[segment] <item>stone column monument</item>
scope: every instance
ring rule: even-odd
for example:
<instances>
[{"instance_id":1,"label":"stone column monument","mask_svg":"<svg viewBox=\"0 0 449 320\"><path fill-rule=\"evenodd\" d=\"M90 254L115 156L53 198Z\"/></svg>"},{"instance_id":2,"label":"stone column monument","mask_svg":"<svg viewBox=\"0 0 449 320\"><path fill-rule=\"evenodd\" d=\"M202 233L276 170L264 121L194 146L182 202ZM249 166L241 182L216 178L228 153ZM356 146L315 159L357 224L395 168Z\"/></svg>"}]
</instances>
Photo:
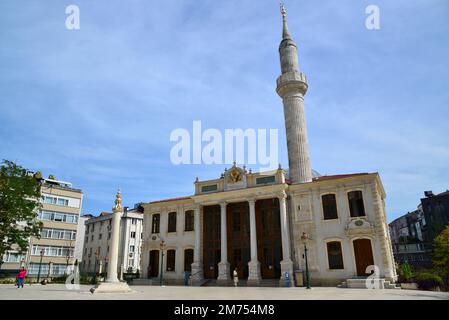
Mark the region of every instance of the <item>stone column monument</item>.
<instances>
[{"instance_id":1,"label":"stone column monument","mask_svg":"<svg viewBox=\"0 0 449 320\"><path fill-rule=\"evenodd\" d=\"M133 291L129 287L126 282L121 282L118 278L118 261L120 230L120 222L123 211L121 194L119 189L116 195L115 205L112 209L113 213L112 222L112 229L110 243L110 250L108 266L108 271L106 281L99 284L95 287L91 289L91 293L125 293Z\"/></svg>"}]
</instances>

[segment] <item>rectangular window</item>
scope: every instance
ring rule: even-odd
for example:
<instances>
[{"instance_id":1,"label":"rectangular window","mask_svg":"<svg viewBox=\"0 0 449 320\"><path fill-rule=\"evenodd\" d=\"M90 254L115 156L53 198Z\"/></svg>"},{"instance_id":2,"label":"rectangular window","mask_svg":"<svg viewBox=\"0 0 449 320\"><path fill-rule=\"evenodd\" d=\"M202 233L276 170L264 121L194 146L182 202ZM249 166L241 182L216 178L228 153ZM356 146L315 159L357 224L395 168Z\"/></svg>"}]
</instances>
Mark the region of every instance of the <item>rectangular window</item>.
<instances>
[{"instance_id":1,"label":"rectangular window","mask_svg":"<svg viewBox=\"0 0 449 320\"><path fill-rule=\"evenodd\" d=\"M100 233L99 236L99 240L102 239L102 233Z\"/></svg>"},{"instance_id":2,"label":"rectangular window","mask_svg":"<svg viewBox=\"0 0 449 320\"><path fill-rule=\"evenodd\" d=\"M190 210L185 212L185 231L193 231L194 229L194 211L192 210Z\"/></svg>"},{"instance_id":3,"label":"rectangular window","mask_svg":"<svg viewBox=\"0 0 449 320\"><path fill-rule=\"evenodd\" d=\"M132 218L132 222L131 222L134 226L136 223L137 219L136 218Z\"/></svg>"},{"instance_id":4,"label":"rectangular window","mask_svg":"<svg viewBox=\"0 0 449 320\"><path fill-rule=\"evenodd\" d=\"M131 232L130 238L131 237L133 239L137 238L136 237L136 232Z\"/></svg>"},{"instance_id":5,"label":"rectangular window","mask_svg":"<svg viewBox=\"0 0 449 320\"><path fill-rule=\"evenodd\" d=\"M212 185L202 186L201 188L201 192L205 193L206 192L210 192L217 191L218 189L218 185L214 184L216 185Z\"/></svg>"},{"instance_id":6,"label":"rectangular window","mask_svg":"<svg viewBox=\"0 0 449 320\"><path fill-rule=\"evenodd\" d=\"M327 194L322 196L322 200L323 212L324 220L336 219L338 218L337 209L336 198L335 194Z\"/></svg>"},{"instance_id":7,"label":"rectangular window","mask_svg":"<svg viewBox=\"0 0 449 320\"><path fill-rule=\"evenodd\" d=\"M350 210L350 216L352 217L356 217L365 216L365 210L363 200L363 196L361 191L353 191L348 193L348 198Z\"/></svg>"},{"instance_id":8,"label":"rectangular window","mask_svg":"<svg viewBox=\"0 0 449 320\"><path fill-rule=\"evenodd\" d=\"M134 253L135 251L135 246L134 245L130 245L129 250L130 253Z\"/></svg>"},{"instance_id":9,"label":"rectangular window","mask_svg":"<svg viewBox=\"0 0 449 320\"><path fill-rule=\"evenodd\" d=\"M328 242L327 244L327 248L329 265L329 269L333 270L340 269L344 269L342 252L341 243L336 241L332 242Z\"/></svg>"},{"instance_id":10,"label":"rectangular window","mask_svg":"<svg viewBox=\"0 0 449 320\"><path fill-rule=\"evenodd\" d=\"M256 178L256 184L259 185L271 184L275 183L275 176L269 176L265 177L262 177Z\"/></svg>"},{"instance_id":11,"label":"rectangular window","mask_svg":"<svg viewBox=\"0 0 449 320\"><path fill-rule=\"evenodd\" d=\"M160 231L160 214L153 214L152 219L152 232L153 234L161 232Z\"/></svg>"},{"instance_id":12,"label":"rectangular window","mask_svg":"<svg viewBox=\"0 0 449 320\"><path fill-rule=\"evenodd\" d=\"M176 232L176 212L170 212L168 216L168 232Z\"/></svg>"},{"instance_id":13,"label":"rectangular window","mask_svg":"<svg viewBox=\"0 0 449 320\"><path fill-rule=\"evenodd\" d=\"M175 257L176 251L174 250L168 250L167 253L167 266L166 270L169 271L175 271Z\"/></svg>"},{"instance_id":14,"label":"rectangular window","mask_svg":"<svg viewBox=\"0 0 449 320\"><path fill-rule=\"evenodd\" d=\"M39 214L38 216L40 220L54 221L70 223L76 224L78 221L78 216L76 215L57 212L46 211L42 210Z\"/></svg>"}]
</instances>

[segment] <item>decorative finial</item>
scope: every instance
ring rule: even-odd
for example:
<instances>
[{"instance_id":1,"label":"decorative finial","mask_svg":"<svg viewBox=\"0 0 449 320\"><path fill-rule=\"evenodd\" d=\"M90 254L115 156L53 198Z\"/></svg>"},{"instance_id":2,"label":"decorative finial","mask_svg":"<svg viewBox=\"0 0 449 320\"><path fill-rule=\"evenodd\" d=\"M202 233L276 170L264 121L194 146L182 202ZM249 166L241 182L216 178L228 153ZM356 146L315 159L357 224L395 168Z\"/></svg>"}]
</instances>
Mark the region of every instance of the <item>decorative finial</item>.
<instances>
[{"instance_id":1,"label":"decorative finial","mask_svg":"<svg viewBox=\"0 0 449 320\"><path fill-rule=\"evenodd\" d=\"M233 161L233 166L236 167L236 161Z\"/></svg>"},{"instance_id":2,"label":"decorative finial","mask_svg":"<svg viewBox=\"0 0 449 320\"><path fill-rule=\"evenodd\" d=\"M289 33L286 16L286 10L284 5L281 1L280 5L282 18L283 18L283 39L291 39L291 37Z\"/></svg>"},{"instance_id":3,"label":"decorative finial","mask_svg":"<svg viewBox=\"0 0 449 320\"><path fill-rule=\"evenodd\" d=\"M116 195L115 204L113 208L112 209L113 212L121 212L123 211L122 204L122 200L120 188L119 188Z\"/></svg>"},{"instance_id":4,"label":"decorative finial","mask_svg":"<svg viewBox=\"0 0 449 320\"><path fill-rule=\"evenodd\" d=\"M284 5L281 1L280 3L281 13L284 19L285 19L286 15L286 10Z\"/></svg>"},{"instance_id":5,"label":"decorative finial","mask_svg":"<svg viewBox=\"0 0 449 320\"><path fill-rule=\"evenodd\" d=\"M197 175L195 182L197 182L195 183L199 182L199 179Z\"/></svg>"}]
</instances>

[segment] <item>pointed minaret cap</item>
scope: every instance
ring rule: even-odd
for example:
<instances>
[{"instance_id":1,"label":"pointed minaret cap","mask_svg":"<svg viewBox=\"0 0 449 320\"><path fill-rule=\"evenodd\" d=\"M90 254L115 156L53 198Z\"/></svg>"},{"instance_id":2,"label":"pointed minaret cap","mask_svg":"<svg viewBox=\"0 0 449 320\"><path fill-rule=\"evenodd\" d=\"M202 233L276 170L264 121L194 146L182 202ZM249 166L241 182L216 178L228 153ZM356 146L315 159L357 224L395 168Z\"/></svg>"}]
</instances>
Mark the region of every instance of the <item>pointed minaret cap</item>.
<instances>
[{"instance_id":1,"label":"pointed minaret cap","mask_svg":"<svg viewBox=\"0 0 449 320\"><path fill-rule=\"evenodd\" d=\"M291 39L290 32L289 34L288 26L286 18L286 11L285 7L283 3L280 4L281 10L281 12L283 20L283 39Z\"/></svg>"}]
</instances>

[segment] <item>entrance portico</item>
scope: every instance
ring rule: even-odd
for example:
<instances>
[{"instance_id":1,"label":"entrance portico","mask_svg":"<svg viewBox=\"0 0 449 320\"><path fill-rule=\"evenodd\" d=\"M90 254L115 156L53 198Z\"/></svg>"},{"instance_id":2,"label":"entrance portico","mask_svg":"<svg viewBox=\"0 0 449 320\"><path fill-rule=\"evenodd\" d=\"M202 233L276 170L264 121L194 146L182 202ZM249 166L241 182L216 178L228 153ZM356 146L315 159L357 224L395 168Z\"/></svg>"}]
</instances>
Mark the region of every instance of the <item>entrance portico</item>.
<instances>
[{"instance_id":1,"label":"entrance portico","mask_svg":"<svg viewBox=\"0 0 449 320\"><path fill-rule=\"evenodd\" d=\"M283 272L288 271L292 275L293 263L290 257L290 240L286 204L286 196L283 185L259 187L256 193L252 190L245 189L213 194L194 197L202 213L201 230L196 232L196 239L200 239L201 246L195 246L202 249L196 251L199 256L197 265L203 265L204 279L217 279L218 283L224 283L231 280L233 271L237 270L240 279L247 279L248 284L256 285L263 279L278 279L283 280ZM210 200L221 195L220 199L214 201Z\"/></svg>"}]
</instances>

